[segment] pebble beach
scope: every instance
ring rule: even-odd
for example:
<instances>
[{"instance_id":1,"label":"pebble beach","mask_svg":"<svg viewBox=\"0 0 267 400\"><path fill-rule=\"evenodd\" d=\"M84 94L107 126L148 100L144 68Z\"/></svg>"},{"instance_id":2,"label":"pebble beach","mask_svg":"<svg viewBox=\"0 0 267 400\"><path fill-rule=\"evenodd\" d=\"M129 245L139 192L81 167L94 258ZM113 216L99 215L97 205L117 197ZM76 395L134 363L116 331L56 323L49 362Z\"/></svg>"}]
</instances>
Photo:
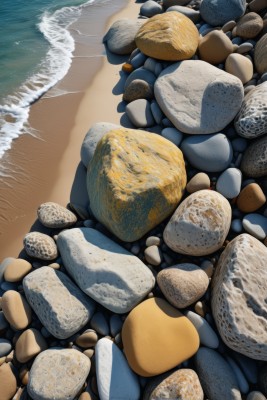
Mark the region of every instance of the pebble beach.
<instances>
[{"instance_id":1,"label":"pebble beach","mask_svg":"<svg viewBox=\"0 0 267 400\"><path fill-rule=\"evenodd\" d=\"M165 0L129 1L126 6L117 0L109 10L109 1L102 22L115 13L102 27L92 26L103 43L93 43L92 61L80 56L83 45L78 46L71 69L56 89L67 85L74 93L52 99L41 98L31 108L30 123L46 142L22 136L14 142L15 152L21 159L20 169L28 185L40 178L30 197L7 184L2 192L0 283L0 400L267 400L267 202L267 0ZM12 221L8 217L10 209L17 210ZM4 159L5 165L13 165L11 156ZM46 118L54 110L58 111L54 118ZM87 76L88 61L93 68ZM78 26L88 26L84 18ZM19 141L25 145L16 151ZM38 146L44 146L42 152L38 153ZM19 227L14 235L16 219Z\"/></svg>"}]
</instances>

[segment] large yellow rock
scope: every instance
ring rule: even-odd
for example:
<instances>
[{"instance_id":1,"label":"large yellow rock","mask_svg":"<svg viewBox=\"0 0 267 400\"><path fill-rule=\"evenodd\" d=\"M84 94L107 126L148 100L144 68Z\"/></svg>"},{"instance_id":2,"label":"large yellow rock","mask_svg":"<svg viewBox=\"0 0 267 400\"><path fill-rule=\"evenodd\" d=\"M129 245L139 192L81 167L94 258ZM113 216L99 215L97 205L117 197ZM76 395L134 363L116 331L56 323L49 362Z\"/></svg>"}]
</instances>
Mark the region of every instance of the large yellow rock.
<instances>
[{"instance_id":1,"label":"large yellow rock","mask_svg":"<svg viewBox=\"0 0 267 400\"><path fill-rule=\"evenodd\" d=\"M188 318L187 318L163 299L159 298L152 298L143 302L133 309L127 317L122 328L122 340L124 348L124 353L130 366L137 374L147 377L157 375L165 372L175 367L192 356L197 352L199 345L199 336L195 328Z\"/></svg>"},{"instance_id":2,"label":"large yellow rock","mask_svg":"<svg viewBox=\"0 0 267 400\"><path fill-rule=\"evenodd\" d=\"M149 19L139 30L135 38L136 45L146 55L160 60L175 61L189 59L194 55L198 46L199 34L197 29L193 22L189 18L178 12L173 11L163 14L157 15Z\"/></svg>"},{"instance_id":3,"label":"large yellow rock","mask_svg":"<svg viewBox=\"0 0 267 400\"><path fill-rule=\"evenodd\" d=\"M186 174L182 152L173 143L158 135L140 130L122 128L108 132L99 142L93 157L88 167L87 180L87 186L90 202L90 206L94 216L121 240L132 242L138 239L161 222L174 211L182 197L186 184Z\"/></svg>"}]
</instances>

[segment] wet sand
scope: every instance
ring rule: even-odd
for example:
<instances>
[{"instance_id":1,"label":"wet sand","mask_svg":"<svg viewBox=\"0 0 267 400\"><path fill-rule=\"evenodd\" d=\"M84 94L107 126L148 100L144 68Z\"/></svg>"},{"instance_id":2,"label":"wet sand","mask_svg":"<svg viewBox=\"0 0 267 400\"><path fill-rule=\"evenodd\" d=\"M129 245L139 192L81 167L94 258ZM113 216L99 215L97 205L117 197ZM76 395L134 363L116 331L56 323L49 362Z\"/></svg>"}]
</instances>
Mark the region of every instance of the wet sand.
<instances>
[{"instance_id":1,"label":"wet sand","mask_svg":"<svg viewBox=\"0 0 267 400\"><path fill-rule=\"evenodd\" d=\"M32 135L26 134L21 136L13 142L12 150L8 151L1 161L0 174L0 260L7 256L17 257L23 246L23 236L30 231L36 219L36 210L40 204L49 201L53 201L65 206L69 201L70 191L78 164L80 160L80 147L85 135L93 123L98 122L120 123L123 109L120 104L124 75L121 71L121 64L128 57L105 56L105 49L102 43L102 38L107 29L115 20L123 18L137 18L140 5L133 0L114 0L89 6L83 13L80 19L72 27L72 32L75 38L76 46L72 65L67 75L62 80L31 107L29 123L33 129Z\"/></svg>"}]
</instances>

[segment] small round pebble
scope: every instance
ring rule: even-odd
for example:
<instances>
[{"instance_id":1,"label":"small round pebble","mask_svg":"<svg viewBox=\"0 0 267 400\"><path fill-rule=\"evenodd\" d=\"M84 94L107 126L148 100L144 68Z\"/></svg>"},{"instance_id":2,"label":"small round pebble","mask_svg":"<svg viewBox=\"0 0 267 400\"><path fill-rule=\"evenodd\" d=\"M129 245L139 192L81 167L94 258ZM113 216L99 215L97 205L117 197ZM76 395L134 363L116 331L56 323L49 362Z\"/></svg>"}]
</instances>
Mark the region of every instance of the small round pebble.
<instances>
[{"instance_id":1,"label":"small round pebble","mask_svg":"<svg viewBox=\"0 0 267 400\"><path fill-rule=\"evenodd\" d=\"M242 220L238 219L233 219L231 225L231 229L236 233L241 233L243 230Z\"/></svg>"},{"instance_id":2,"label":"small round pebble","mask_svg":"<svg viewBox=\"0 0 267 400\"><path fill-rule=\"evenodd\" d=\"M24 247L27 254L32 257L44 260L54 260L58 255L57 247L53 239L48 235L37 232L31 232L26 235L24 239Z\"/></svg>"},{"instance_id":3,"label":"small round pebble","mask_svg":"<svg viewBox=\"0 0 267 400\"><path fill-rule=\"evenodd\" d=\"M14 259L13 261L8 264L5 270L4 275L4 279L9 282L18 282L22 280L31 270L32 269L32 265L27 261L23 259Z\"/></svg>"},{"instance_id":4,"label":"small round pebble","mask_svg":"<svg viewBox=\"0 0 267 400\"><path fill-rule=\"evenodd\" d=\"M267 218L263 216L260 214L254 213L250 213L252 214L248 214L244 217L242 222L244 230L253 236L260 240L266 239L265 238L267 234Z\"/></svg>"},{"instance_id":5,"label":"small round pebble","mask_svg":"<svg viewBox=\"0 0 267 400\"><path fill-rule=\"evenodd\" d=\"M210 179L208 175L205 173L202 172L195 174L187 184L186 189L190 194L200 190L207 189L211 188L210 187Z\"/></svg>"},{"instance_id":6,"label":"small round pebble","mask_svg":"<svg viewBox=\"0 0 267 400\"><path fill-rule=\"evenodd\" d=\"M94 330L88 329L80 335L78 337L75 341L75 342L78 346L83 348L86 349L92 347L94 347L96 344L98 339L98 335L97 334Z\"/></svg>"},{"instance_id":7,"label":"small round pebble","mask_svg":"<svg viewBox=\"0 0 267 400\"><path fill-rule=\"evenodd\" d=\"M251 183L244 187L241 191L237 199L237 205L239 209L243 212L251 213L257 210L265 204L266 200L266 198L260 186L256 183Z\"/></svg>"},{"instance_id":8,"label":"small round pebble","mask_svg":"<svg viewBox=\"0 0 267 400\"><path fill-rule=\"evenodd\" d=\"M161 135L165 138L169 140L177 146L179 146L183 138L183 133L176 129L176 128L169 127L162 129Z\"/></svg>"},{"instance_id":9,"label":"small round pebble","mask_svg":"<svg viewBox=\"0 0 267 400\"><path fill-rule=\"evenodd\" d=\"M146 261L150 264L154 266L156 266L160 265L162 261L161 256L161 254L158 246L154 245L147 247L144 252L144 254Z\"/></svg>"},{"instance_id":10,"label":"small round pebble","mask_svg":"<svg viewBox=\"0 0 267 400\"><path fill-rule=\"evenodd\" d=\"M241 171L239 169L235 168L228 168L220 175L217 181L216 186L216 190L228 199L232 199L239 195L241 189L242 175Z\"/></svg>"},{"instance_id":11,"label":"small round pebble","mask_svg":"<svg viewBox=\"0 0 267 400\"><path fill-rule=\"evenodd\" d=\"M252 391L254 392L250 392L247 397L246 400L266 400L266 398L261 392L257 391Z\"/></svg>"},{"instance_id":12,"label":"small round pebble","mask_svg":"<svg viewBox=\"0 0 267 400\"><path fill-rule=\"evenodd\" d=\"M153 245L158 246L160 245L161 241L159 237L155 236L149 236L146 240L146 247L153 246Z\"/></svg>"}]
</instances>

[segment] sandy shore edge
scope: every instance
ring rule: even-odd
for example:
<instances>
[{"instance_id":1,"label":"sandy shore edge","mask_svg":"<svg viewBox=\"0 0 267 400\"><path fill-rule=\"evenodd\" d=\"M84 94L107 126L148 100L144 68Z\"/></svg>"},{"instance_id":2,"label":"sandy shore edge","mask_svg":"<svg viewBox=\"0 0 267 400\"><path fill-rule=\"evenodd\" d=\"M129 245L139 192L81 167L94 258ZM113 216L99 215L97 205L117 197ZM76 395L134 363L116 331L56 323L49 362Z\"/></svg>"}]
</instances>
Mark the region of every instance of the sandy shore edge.
<instances>
[{"instance_id":1,"label":"sandy shore edge","mask_svg":"<svg viewBox=\"0 0 267 400\"><path fill-rule=\"evenodd\" d=\"M9 256L17 257L23 247L23 238L30 230L36 219L36 210L42 202L53 201L65 206L69 201L70 192L77 166L80 160L80 149L84 136L94 122L106 122L119 123L121 117L119 104L121 100L121 92L118 86L123 58L119 57L108 60L103 54L103 46L93 42L93 55L86 57L80 57L84 46L81 42L77 47L75 53L76 57L70 70L63 80L57 84L58 88L67 87L71 93L48 99L44 96L31 107L30 124L34 129L37 139L29 135L22 135L15 141L11 151L7 153L3 163L3 170L6 176L1 177L0 204L0 260ZM133 0L128 0L125 5L118 1L111 10L105 12L115 12L102 27L102 35L115 20L123 18L137 18L139 11L140 5ZM98 30L97 21L93 21L90 30ZM101 15L107 21L107 16Z\"/></svg>"}]
</instances>

